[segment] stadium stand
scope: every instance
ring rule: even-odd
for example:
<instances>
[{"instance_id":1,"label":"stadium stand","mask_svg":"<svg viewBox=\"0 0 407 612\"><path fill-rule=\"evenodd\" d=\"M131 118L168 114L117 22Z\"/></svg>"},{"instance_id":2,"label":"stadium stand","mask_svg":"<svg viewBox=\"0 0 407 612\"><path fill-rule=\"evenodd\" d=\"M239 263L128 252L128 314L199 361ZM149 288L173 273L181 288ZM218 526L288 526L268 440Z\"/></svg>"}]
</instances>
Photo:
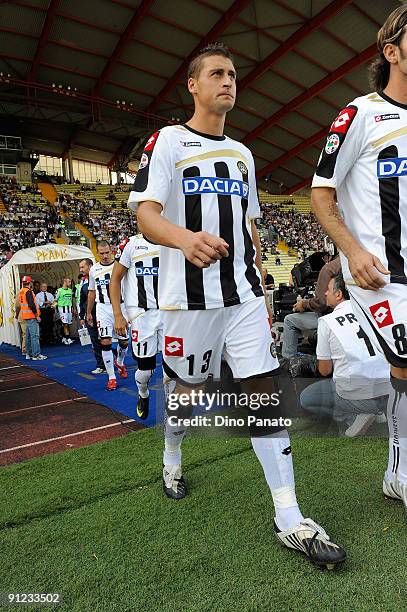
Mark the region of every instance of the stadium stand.
<instances>
[{"instance_id":1,"label":"stadium stand","mask_svg":"<svg viewBox=\"0 0 407 612\"><path fill-rule=\"evenodd\" d=\"M0 266L4 265L12 256L15 252L23 248L45 244L49 242L56 242L54 234L58 219L56 211L46 200L43 196L37 185L29 183L18 184L14 179L1 177L0 182L0 197L2 205L0 209Z\"/></svg>"}]
</instances>

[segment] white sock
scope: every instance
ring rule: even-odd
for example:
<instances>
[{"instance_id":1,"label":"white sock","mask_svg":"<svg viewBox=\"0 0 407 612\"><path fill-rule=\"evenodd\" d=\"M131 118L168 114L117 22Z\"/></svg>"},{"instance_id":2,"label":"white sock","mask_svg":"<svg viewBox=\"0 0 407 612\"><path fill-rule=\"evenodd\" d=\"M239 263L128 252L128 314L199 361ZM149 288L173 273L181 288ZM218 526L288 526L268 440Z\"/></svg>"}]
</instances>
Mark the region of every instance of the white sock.
<instances>
[{"instance_id":1,"label":"white sock","mask_svg":"<svg viewBox=\"0 0 407 612\"><path fill-rule=\"evenodd\" d=\"M391 480L396 472L399 481L404 484L407 484L407 381L392 379L392 386L388 402L389 443L389 456L388 467L386 473L386 479Z\"/></svg>"},{"instance_id":2,"label":"white sock","mask_svg":"<svg viewBox=\"0 0 407 612\"><path fill-rule=\"evenodd\" d=\"M135 381L139 392L139 396L145 398L149 396L149 392L148 387L149 382L153 373L153 370L142 370L138 369L135 373Z\"/></svg>"},{"instance_id":3,"label":"white sock","mask_svg":"<svg viewBox=\"0 0 407 612\"><path fill-rule=\"evenodd\" d=\"M182 457L181 445L186 433L186 430L182 424L177 426L169 424L168 419L166 419L165 426L165 446L163 456L163 464L166 466L177 465L181 465Z\"/></svg>"},{"instance_id":4,"label":"white sock","mask_svg":"<svg viewBox=\"0 0 407 612\"><path fill-rule=\"evenodd\" d=\"M266 480L272 495L275 509L277 526L282 530L290 529L299 523L304 518L298 506L295 493L295 484L290 442L289 436L286 429L270 436L265 437L251 438L251 442L256 455L263 469Z\"/></svg>"},{"instance_id":5,"label":"white sock","mask_svg":"<svg viewBox=\"0 0 407 612\"><path fill-rule=\"evenodd\" d=\"M117 361L118 365L122 366L127 353L128 347L127 345L125 348L122 348L119 344L117 352Z\"/></svg>"},{"instance_id":6,"label":"white sock","mask_svg":"<svg viewBox=\"0 0 407 612\"><path fill-rule=\"evenodd\" d=\"M113 354L112 350L108 351L102 350L102 356L106 371L108 375L109 379L114 379L116 378L114 368Z\"/></svg>"}]
</instances>

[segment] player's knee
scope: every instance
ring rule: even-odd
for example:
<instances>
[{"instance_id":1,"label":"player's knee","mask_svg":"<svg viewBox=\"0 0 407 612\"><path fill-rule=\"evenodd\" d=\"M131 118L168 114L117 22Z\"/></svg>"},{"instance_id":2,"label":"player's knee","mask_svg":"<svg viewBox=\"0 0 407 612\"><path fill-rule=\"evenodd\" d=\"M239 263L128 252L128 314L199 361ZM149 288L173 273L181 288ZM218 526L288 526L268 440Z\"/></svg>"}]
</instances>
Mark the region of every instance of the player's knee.
<instances>
[{"instance_id":1,"label":"player's knee","mask_svg":"<svg viewBox=\"0 0 407 612\"><path fill-rule=\"evenodd\" d=\"M287 421L283 416L281 402L281 397L278 380L279 368L270 372L255 376L250 377L241 381L242 392L248 394L247 409L248 426L251 437L260 437L273 435L287 428Z\"/></svg>"},{"instance_id":2,"label":"player's knee","mask_svg":"<svg viewBox=\"0 0 407 612\"><path fill-rule=\"evenodd\" d=\"M101 350L104 351L111 351L112 349L112 343L106 344L102 343L101 346Z\"/></svg>"},{"instance_id":3,"label":"player's knee","mask_svg":"<svg viewBox=\"0 0 407 612\"><path fill-rule=\"evenodd\" d=\"M138 369L141 370L154 370L156 367L156 356L152 356L154 357L136 357L136 360L138 365Z\"/></svg>"}]
</instances>

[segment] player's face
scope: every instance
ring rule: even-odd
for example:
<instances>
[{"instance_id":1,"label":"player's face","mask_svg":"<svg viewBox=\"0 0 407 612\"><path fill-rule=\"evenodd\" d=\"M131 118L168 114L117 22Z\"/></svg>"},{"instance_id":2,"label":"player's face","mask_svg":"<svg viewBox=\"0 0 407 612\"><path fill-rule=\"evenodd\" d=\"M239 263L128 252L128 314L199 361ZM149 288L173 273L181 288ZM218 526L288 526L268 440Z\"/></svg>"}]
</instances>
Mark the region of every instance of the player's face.
<instances>
[{"instance_id":1,"label":"player's face","mask_svg":"<svg viewBox=\"0 0 407 612\"><path fill-rule=\"evenodd\" d=\"M236 95L236 72L232 62L227 58L220 55L205 57L202 61L201 70L198 77L189 79L188 86L190 91L194 96L195 104L203 109L211 111L221 115L231 110L234 106Z\"/></svg>"},{"instance_id":2,"label":"player's face","mask_svg":"<svg viewBox=\"0 0 407 612\"><path fill-rule=\"evenodd\" d=\"M112 252L110 246L102 246L98 248L98 253L100 261L103 264L107 264L111 263L113 259Z\"/></svg>"},{"instance_id":3,"label":"player's face","mask_svg":"<svg viewBox=\"0 0 407 612\"><path fill-rule=\"evenodd\" d=\"M80 273L87 276L89 273L90 266L84 261L81 261L79 267L79 269Z\"/></svg>"},{"instance_id":4,"label":"player's face","mask_svg":"<svg viewBox=\"0 0 407 612\"><path fill-rule=\"evenodd\" d=\"M69 288L71 285L71 279L64 279L64 284L66 288Z\"/></svg>"},{"instance_id":5,"label":"player's face","mask_svg":"<svg viewBox=\"0 0 407 612\"><path fill-rule=\"evenodd\" d=\"M406 31L400 43L399 48L398 61L398 65L399 69L404 76L404 78L407 78L407 31Z\"/></svg>"}]
</instances>

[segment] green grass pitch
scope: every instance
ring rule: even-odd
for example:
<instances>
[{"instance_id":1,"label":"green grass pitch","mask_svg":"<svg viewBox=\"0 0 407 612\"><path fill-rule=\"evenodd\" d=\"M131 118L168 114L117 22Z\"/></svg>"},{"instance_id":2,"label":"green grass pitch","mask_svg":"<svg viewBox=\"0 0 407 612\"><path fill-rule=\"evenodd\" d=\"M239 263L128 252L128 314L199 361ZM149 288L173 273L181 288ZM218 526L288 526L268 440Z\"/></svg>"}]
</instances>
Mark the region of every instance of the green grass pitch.
<instances>
[{"instance_id":1,"label":"green grass pitch","mask_svg":"<svg viewBox=\"0 0 407 612\"><path fill-rule=\"evenodd\" d=\"M318 570L299 554L280 547L273 534L273 514L271 496L248 440L189 438L183 445L185 474L191 495L180 503L163 498L161 487L161 439L156 431L144 430L119 439L10 466L0 471L0 592L60 592L64 604L51 609L73 612L114 611L296 611L387 611L407 609L407 520L401 503L385 500L381 494L381 481L387 458L386 440L292 437L298 496L304 514L321 523L330 535L347 548L348 562L336 572ZM30 611L52 608L30 606Z\"/></svg>"}]
</instances>

